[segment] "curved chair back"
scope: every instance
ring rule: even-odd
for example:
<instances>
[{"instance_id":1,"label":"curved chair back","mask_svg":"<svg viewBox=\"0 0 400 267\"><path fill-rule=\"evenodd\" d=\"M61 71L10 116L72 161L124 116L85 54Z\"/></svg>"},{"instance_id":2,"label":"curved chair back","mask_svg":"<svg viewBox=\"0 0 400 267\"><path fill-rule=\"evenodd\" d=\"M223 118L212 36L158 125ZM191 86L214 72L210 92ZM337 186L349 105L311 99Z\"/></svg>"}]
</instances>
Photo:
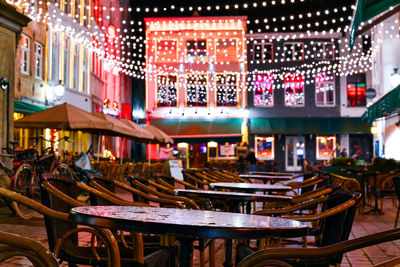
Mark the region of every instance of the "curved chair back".
<instances>
[{"instance_id":1,"label":"curved chair back","mask_svg":"<svg viewBox=\"0 0 400 267\"><path fill-rule=\"evenodd\" d=\"M396 176L398 177L393 177L392 179L396 194L397 198L399 202L399 203L395 219L394 227L396 228L397 226L400 210L400 176Z\"/></svg>"},{"instance_id":2,"label":"curved chair back","mask_svg":"<svg viewBox=\"0 0 400 267\"><path fill-rule=\"evenodd\" d=\"M71 199L76 200L75 205L78 206L83 206L84 204L77 201L79 195L79 191L76 186L76 181L65 177L58 177L47 175L42 175L41 180L40 193L41 191L41 200L44 205L49 208L64 213L68 213L73 206L71 206L72 200L71 202L63 201L68 197ZM76 224L69 221L56 221L51 218L45 217L46 230L48 237L49 247L51 251L54 251L58 239L66 233L76 228ZM76 245L78 244L76 239L72 242ZM52 188L49 191L48 188Z\"/></svg>"},{"instance_id":3,"label":"curved chair back","mask_svg":"<svg viewBox=\"0 0 400 267\"><path fill-rule=\"evenodd\" d=\"M23 256L30 260L34 266L53 267L57 267L59 266L57 261L49 250L39 243L31 239L14 234L2 232L0 232L0 244L6 245L0 248L0 264L6 260L12 257L19 256Z\"/></svg>"}]
</instances>

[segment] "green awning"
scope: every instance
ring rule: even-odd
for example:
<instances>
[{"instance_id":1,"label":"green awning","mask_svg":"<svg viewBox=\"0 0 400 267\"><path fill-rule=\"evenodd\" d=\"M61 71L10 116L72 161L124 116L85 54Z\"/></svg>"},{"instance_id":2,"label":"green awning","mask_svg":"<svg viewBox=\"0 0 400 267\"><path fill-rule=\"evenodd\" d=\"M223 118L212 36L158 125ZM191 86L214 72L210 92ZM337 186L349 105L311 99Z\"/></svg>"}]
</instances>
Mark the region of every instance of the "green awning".
<instances>
[{"instance_id":1,"label":"green awning","mask_svg":"<svg viewBox=\"0 0 400 267\"><path fill-rule=\"evenodd\" d=\"M241 136L241 127L243 119L241 118L216 118L214 119L151 119L151 124L157 127L173 138L201 138L206 137Z\"/></svg>"},{"instance_id":2,"label":"green awning","mask_svg":"<svg viewBox=\"0 0 400 267\"><path fill-rule=\"evenodd\" d=\"M358 0L356 4L356 11L355 11L351 27L350 36L350 48L352 48L354 44L357 30L360 24L369 20L389 10L390 8L400 4L400 0Z\"/></svg>"},{"instance_id":3,"label":"green awning","mask_svg":"<svg viewBox=\"0 0 400 267\"><path fill-rule=\"evenodd\" d=\"M44 107L40 106L24 102L18 100L14 100L14 112L25 114L31 114L47 109Z\"/></svg>"},{"instance_id":4,"label":"green awning","mask_svg":"<svg viewBox=\"0 0 400 267\"><path fill-rule=\"evenodd\" d=\"M394 114L400 114L400 86L399 86L389 92L382 97L371 106L367 108L367 111L363 114L363 119L367 121L371 124L373 121L379 118L388 116Z\"/></svg>"},{"instance_id":5,"label":"green awning","mask_svg":"<svg viewBox=\"0 0 400 267\"><path fill-rule=\"evenodd\" d=\"M367 123L360 118L251 118L249 121L249 133L252 134L321 134L337 134L360 133L369 133L370 129Z\"/></svg>"}]
</instances>

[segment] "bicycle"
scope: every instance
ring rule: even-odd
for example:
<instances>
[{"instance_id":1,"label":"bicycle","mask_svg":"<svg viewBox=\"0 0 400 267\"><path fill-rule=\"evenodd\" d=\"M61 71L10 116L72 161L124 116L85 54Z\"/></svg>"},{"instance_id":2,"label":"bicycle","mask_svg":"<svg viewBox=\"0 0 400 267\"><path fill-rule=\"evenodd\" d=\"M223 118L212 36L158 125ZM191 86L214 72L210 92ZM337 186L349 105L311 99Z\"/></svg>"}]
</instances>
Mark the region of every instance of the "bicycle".
<instances>
[{"instance_id":1,"label":"bicycle","mask_svg":"<svg viewBox=\"0 0 400 267\"><path fill-rule=\"evenodd\" d=\"M40 201L39 178L42 173L49 173L57 175L61 175L72 178L73 174L68 165L58 160L53 147L53 142L45 139L43 137L35 138L36 139L50 142L51 146L45 149L40 156L36 148L25 149L20 151L16 151L16 162L21 162L13 177L11 185L11 190L30 198L36 201ZM10 203L15 211L22 219L30 219L33 215L33 210L27 208L22 205L15 202ZM63 137L57 141L68 141L70 137Z\"/></svg>"},{"instance_id":2,"label":"bicycle","mask_svg":"<svg viewBox=\"0 0 400 267\"><path fill-rule=\"evenodd\" d=\"M0 186L2 186L6 188L10 188L11 186L15 171L19 166L18 161L13 160L13 168L8 168L5 163L1 160L0 161ZM4 202L10 209L14 214L20 216L20 217L25 219L24 215L27 208L27 207L21 205L21 207L17 207L10 202L6 200L4 200ZM18 142L9 142L12 146L12 148L8 147L2 149L8 153L6 154L0 154L1 157L15 158L15 148L18 144ZM30 216L26 217L27 218Z\"/></svg>"}]
</instances>

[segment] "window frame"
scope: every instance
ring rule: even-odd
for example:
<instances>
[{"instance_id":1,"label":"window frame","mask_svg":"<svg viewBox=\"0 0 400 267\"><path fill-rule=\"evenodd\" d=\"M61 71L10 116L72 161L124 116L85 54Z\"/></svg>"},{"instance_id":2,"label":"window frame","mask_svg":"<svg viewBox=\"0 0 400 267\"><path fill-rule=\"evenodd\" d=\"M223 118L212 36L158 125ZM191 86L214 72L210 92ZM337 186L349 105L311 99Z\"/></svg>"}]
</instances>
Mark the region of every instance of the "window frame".
<instances>
[{"instance_id":1,"label":"window frame","mask_svg":"<svg viewBox=\"0 0 400 267\"><path fill-rule=\"evenodd\" d=\"M58 82L60 78L60 73L59 69L60 63L60 32L56 31L57 30L52 30L51 34L52 38L52 44L51 42L52 48L51 53L52 55L51 70L51 78L50 80Z\"/></svg>"},{"instance_id":2,"label":"window frame","mask_svg":"<svg viewBox=\"0 0 400 267\"><path fill-rule=\"evenodd\" d=\"M215 81L215 106L218 107L237 107L239 104L238 81L239 83L238 76L236 73L215 73L214 79ZM219 87L218 82L218 76L226 76L229 75L236 77L235 78L236 84L235 82L236 91L235 89L236 95L236 104L234 105L227 105L227 90L230 88L226 88L225 91L225 104L223 105L219 105L218 102L218 91ZM221 86L233 86L229 84L228 84L224 84ZM226 77L225 78L225 80L227 80Z\"/></svg>"},{"instance_id":3,"label":"window frame","mask_svg":"<svg viewBox=\"0 0 400 267\"><path fill-rule=\"evenodd\" d=\"M261 40L260 42L254 41L253 44L253 60L256 61L273 61L274 59L274 44L271 42L261 42L265 40ZM266 59L265 57L265 53L263 53L264 50L266 45L270 45L271 47L271 59ZM255 57L256 53L255 46L257 45L261 45L262 49L261 55L262 57L262 59L256 59Z\"/></svg>"},{"instance_id":4,"label":"window frame","mask_svg":"<svg viewBox=\"0 0 400 267\"><path fill-rule=\"evenodd\" d=\"M287 61L303 61L304 59L304 42L284 42L283 45L283 52L284 60ZM296 44L301 44L302 48L302 55L301 59L299 59L295 58L295 48ZM292 46L292 57L291 59L287 59L286 57L286 53L287 49L285 49L287 44L291 44Z\"/></svg>"},{"instance_id":5,"label":"window frame","mask_svg":"<svg viewBox=\"0 0 400 267\"><path fill-rule=\"evenodd\" d=\"M317 45L318 44L322 44L322 49L323 51L322 58L318 58L316 54L317 54L317 50L315 48L314 53L314 59L317 60L323 60L328 61L335 60L335 46L334 42L328 41L318 41L314 43L314 49ZM332 58L327 58L326 55L327 55L326 50L326 45L328 44L332 45Z\"/></svg>"},{"instance_id":6,"label":"window frame","mask_svg":"<svg viewBox=\"0 0 400 267\"><path fill-rule=\"evenodd\" d=\"M158 74L155 82L156 84L156 107L177 107L178 105L178 75L164 74L160 74L159 76ZM168 103L169 94L168 93L170 88L175 88L175 93L176 101L175 105L168 105L170 104L164 105L160 105L159 102L158 94L159 88L160 86L164 86L166 87L166 91L165 102ZM163 76L168 77L168 81L170 81L169 76L171 76L175 77L176 83L171 85L171 84L166 83L165 85L161 84L159 84L159 77L160 77Z\"/></svg>"},{"instance_id":7,"label":"window frame","mask_svg":"<svg viewBox=\"0 0 400 267\"><path fill-rule=\"evenodd\" d=\"M273 86L274 82L273 83L274 78L272 73L266 73L268 74L260 73L255 73L253 77L253 89L254 93L253 98L253 105L256 107L273 107L274 105L274 90ZM262 94L262 104L256 104L255 98L258 87L257 88L256 84L265 84L267 85L263 87ZM270 86L271 84L272 103L270 104L265 104L265 89L267 89L269 84ZM272 82L268 81L267 82L261 81L255 81L255 76L257 77L258 75L267 76L269 76L269 79L272 75Z\"/></svg>"},{"instance_id":8,"label":"window frame","mask_svg":"<svg viewBox=\"0 0 400 267\"><path fill-rule=\"evenodd\" d=\"M209 86L208 81L208 75L205 73L200 73L196 74L192 73L186 73L185 76L185 106L188 107L208 107L209 105L209 95L208 90ZM195 105L189 105L188 102L188 86L189 88L188 78L191 76L203 76L205 79L206 102L205 105L199 105L198 102L198 96L199 94L197 88L196 91L196 101Z\"/></svg>"},{"instance_id":9,"label":"window frame","mask_svg":"<svg viewBox=\"0 0 400 267\"><path fill-rule=\"evenodd\" d=\"M304 76L303 78L303 91L302 89L303 97L303 103L301 104L294 104L288 105L286 101L286 83L284 80L284 86L283 84L284 92L284 103L285 107L305 107L305 102L306 96L305 91L305 87ZM284 77L286 77L286 75L291 74L291 75L295 74L297 78L297 73L286 73L285 72ZM287 82L290 83L295 83L293 82Z\"/></svg>"},{"instance_id":10,"label":"window frame","mask_svg":"<svg viewBox=\"0 0 400 267\"><path fill-rule=\"evenodd\" d=\"M255 155L258 160L275 160L275 137L273 135L267 136L257 136L257 134L254 138L255 146ZM271 152L272 156L268 158L269 157L258 157L258 140L256 139L266 139L268 138L272 138L272 145Z\"/></svg>"},{"instance_id":11,"label":"window frame","mask_svg":"<svg viewBox=\"0 0 400 267\"><path fill-rule=\"evenodd\" d=\"M317 83L317 75L322 73L317 73L315 79L315 103L317 107L332 107L336 106L336 93L335 80L335 76L332 76L332 80L324 81L318 81ZM317 95L317 86L318 84L322 84L326 85L327 84L331 84L333 89L333 103L331 104L327 104L327 91L323 92L323 96L324 100L323 99L323 104L318 104ZM324 88L326 87L325 85Z\"/></svg>"},{"instance_id":12,"label":"window frame","mask_svg":"<svg viewBox=\"0 0 400 267\"><path fill-rule=\"evenodd\" d=\"M334 154L336 148L337 142L337 137L334 135L317 135L316 138L316 159L319 160L329 160ZM320 157L319 142L319 140L322 138L328 138L326 139L332 138L334 139L332 152L331 155L324 157Z\"/></svg>"},{"instance_id":13,"label":"window frame","mask_svg":"<svg viewBox=\"0 0 400 267\"><path fill-rule=\"evenodd\" d=\"M68 35L64 34L63 42L64 64L64 73L63 82L65 87L68 88L70 87L70 55L71 50L70 47L71 43L71 39ZM67 56L68 58L65 57Z\"/></svg>"},{"instance_id":14,"label":"window frame","mask_svg":"<svg viewBox=\"0 0 400 267\"><path fill-rule=\"evenodd\" d=\"M367 102L366 93L366 82L347 82L346 90L347 98L347 107L366 107ZM349 85L353 84L357 86L353 86L356 88L355 94L355 97L356 105L350 105L349 96ZM358 97L358 88L364 88L364 92L363 103L359 104ZM359 86L359 85L363 84L364 85L363 87Z\"/></svg>"},{"instance_id":15,"label":"window frame","mask_svg":"<svg viewBox=\"0 0 400 267\"><path fill-rule=\"evenodd\" d=\"M43 80L43 69L44 51L44 45L36 41L35 42L35 77L36 79ZM39 46L41 48L38 50ZM39 75L37 75L38 73L39 70ZM41 51L40 53L37 51Z\"/></svg>"},{"instance_id":16,"label":"window frame","mask_svg":"<svg viewBox=\"0 0 400 267\"><path fill-rule=\"evenodd\" d=\"M28 75L30 75L30 58L31 38L28 36L24 34L21 34L21 50L20 69L21 73ZM24 40L27 40L27 47L25 47L25 43ZM25 63L25 56L26 54L26 59L27 61ZM23 67L25 66L26 68Z\"/></svg>"},{"instance_id":17,"label":"window frame","mask_svg":"<svg viewBox=\"0 0 400 267\"><path fill-rule=\"evenodd\" d=\"M186 39L185 42L186 42L185 47L185 62L188 63L192 64L197 63L207 63L208 61L208 54L209 56L208 49L208 44L207 39L198 39L194 38L196 39ZM194 51L189 51L187 47L188 43L188 41L195 41L195 47ZM200 49L200 52L198 47L199 46L198 43L202 41L204 41L206 46L206 48L204 49ZM196 55L194 60L193 61L188 60L188 53L195 53ZM200 61L198 53L205 52L205 54L204 61L201 60Z\"/></svg>"}]
</instances>

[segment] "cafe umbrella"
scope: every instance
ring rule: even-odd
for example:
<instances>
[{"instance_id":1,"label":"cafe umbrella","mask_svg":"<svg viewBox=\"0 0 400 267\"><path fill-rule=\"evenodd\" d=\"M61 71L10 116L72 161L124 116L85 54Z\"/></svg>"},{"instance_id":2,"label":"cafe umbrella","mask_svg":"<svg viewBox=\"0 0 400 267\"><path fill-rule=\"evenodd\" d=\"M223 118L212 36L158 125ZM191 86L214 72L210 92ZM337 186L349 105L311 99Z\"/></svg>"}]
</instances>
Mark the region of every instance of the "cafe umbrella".
<instances>
[{"instance_id":1,"label":"cafe umbrella","mask_svg":"<svg viewBox=\"0 0 400 267\"><path fill-rule=\"evenodd\" d=\"M144 127L145 130L151 133L155 136L155 143L168 144L173 144L174 142L172 138L168 136L168 135L158 128L154 126L149 124ZM150 155L151 151L149 148L149 164L150 162ZM150 144L151 146L151 143Z\"/></svg>"}]
</instances>

